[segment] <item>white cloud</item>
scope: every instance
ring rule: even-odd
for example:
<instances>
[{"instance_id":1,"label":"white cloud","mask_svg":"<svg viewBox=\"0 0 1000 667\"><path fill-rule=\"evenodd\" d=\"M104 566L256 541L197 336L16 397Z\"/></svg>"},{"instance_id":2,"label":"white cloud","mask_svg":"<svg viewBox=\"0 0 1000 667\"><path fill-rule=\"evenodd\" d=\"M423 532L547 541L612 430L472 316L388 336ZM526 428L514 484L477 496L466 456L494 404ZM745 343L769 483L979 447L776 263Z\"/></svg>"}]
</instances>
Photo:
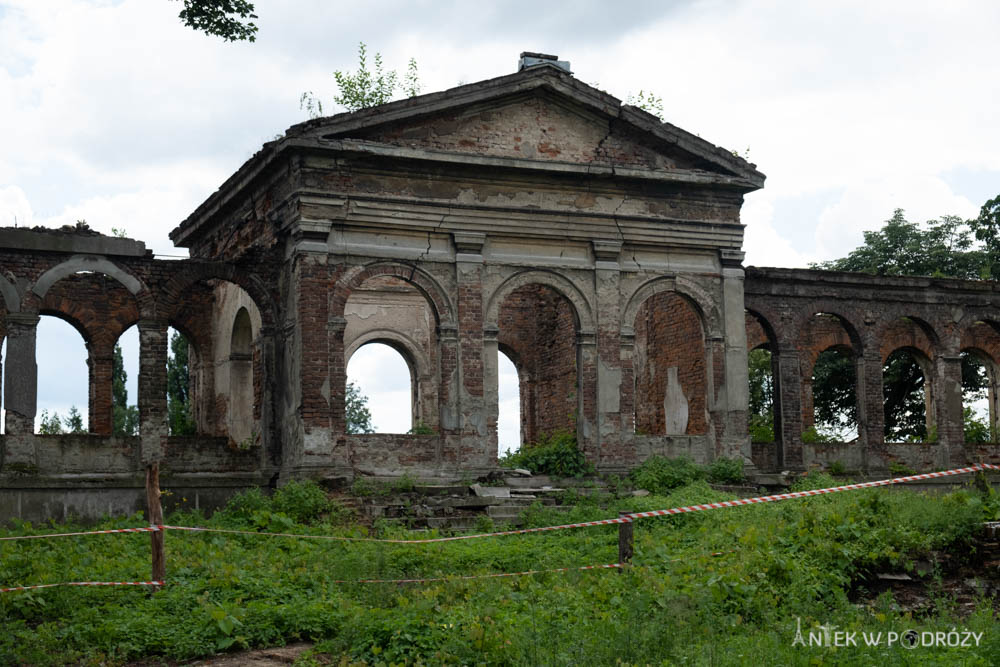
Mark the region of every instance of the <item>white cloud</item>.
<instances>
[{"instance_id":1,"label":"white cloud","mask_svg":"<svg viewBox=\"0 0 1000 667\"><path fill-rule=\"evenodd\" d=\"M33 211L26 195L22 189L16 186L0 187L0 226L27 226L33 223Z\"/></svg>"},{"instance_id":2,"label":"white cloud","mask_svg":"<svg viewBox=\"0 0 1000 667\"><path fill-rule=\"evenodd\" d=\"M940 178L924 174L897 175L851 184L836 203L826 208L820 215L816 231L817 254L824 260L842 257L863 243L863 231L879 229L896 208L905 208L907 219L913 222L921 222L953 214L968 218L978 214L979 206L956 194Z\"/></svg>"},{"instance_id":3,"label":"white cloud","mask_svg":"<svg viewBox=\"0 0 1000 667\"><path fill-rule=\"evenodd\" d=\"M746 254L745 265L803 268L810 262L815 260L810 256L795 249L789 241L778 233L772 223L775 208L764 192L751 194L745 202L741 214L742 221L745 225L744 250Z\"/></svg>"}]
</instances>

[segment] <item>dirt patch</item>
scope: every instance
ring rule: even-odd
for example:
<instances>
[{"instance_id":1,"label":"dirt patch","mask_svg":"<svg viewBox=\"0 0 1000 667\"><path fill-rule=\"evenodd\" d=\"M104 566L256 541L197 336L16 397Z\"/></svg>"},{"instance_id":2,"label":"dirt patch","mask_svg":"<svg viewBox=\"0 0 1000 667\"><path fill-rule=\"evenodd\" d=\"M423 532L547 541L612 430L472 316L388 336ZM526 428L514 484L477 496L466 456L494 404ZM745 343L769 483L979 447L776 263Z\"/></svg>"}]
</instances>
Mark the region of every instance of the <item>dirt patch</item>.
<instances>
[{"instance_id":1,"label":"dirt patch","mask_svg":"<svg viewBox=\"0 0 1000 667\"><path fill-rule=\"evenodd\" d=\"M305 651L312 648L313 644L304 642L278 647L220 655L191 662L159 661L145 661L129 663L129 667L160 667L164 666L175 667L240 667L244 666L257 667L274 667L290 665Z\"/></svg>"}]
</instances>

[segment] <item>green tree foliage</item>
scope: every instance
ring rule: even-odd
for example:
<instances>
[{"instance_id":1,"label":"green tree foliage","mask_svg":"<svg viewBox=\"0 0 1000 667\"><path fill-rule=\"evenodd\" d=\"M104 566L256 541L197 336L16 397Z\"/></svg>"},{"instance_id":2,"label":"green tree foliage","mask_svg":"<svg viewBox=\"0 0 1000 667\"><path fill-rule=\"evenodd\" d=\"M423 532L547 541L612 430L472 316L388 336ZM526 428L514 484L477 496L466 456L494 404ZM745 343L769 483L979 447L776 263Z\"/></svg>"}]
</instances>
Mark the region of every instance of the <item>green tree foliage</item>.
<instances>
[{"instance_id":1,"label":"green tree foliage","mask_svg":"<svg viewBox=\"0 0 1000 667\"><path fill-rule=\"evenodd\" d=\"M626 104L636 107L654 115L662 122L664 121L664 111L662 98L649 91L640 90L636 96L629 94L626 100Z\"/></svg>"},{"instance_id":2,"label":"green tree foliage","mask_svg":"<svg viewBox=\"0 0 1000 667\"><path fill-rule=\"evenodd\" d=\"M112 378L113 435L118 436L131 436L138 435L139 429L139 415L137 406L128 404L128 395L126 386L127 374L125 370L120 346L116 344L114 349Z\"/></svg>"},{"instance_id":3,"label":"green tree foliage","mask_svg":"<svg viewBox=\"0 0 1000 667\"><path fill-rule=\"evenodd\" d=\"M345 400L346 432L350 434L374 433L371 414L367 406L368 399L353 382L348 382L346 387Z\"/></svg>"},{"instance_id":4,"label":"green tree foliage","mask_svg":"<svg viewBox=\"0 0 1000 667\"><path fill-rule=\"evenodd\" d=\"M253 3L246 0L183 0L183 8L178 15L184 25L198 31L202 31L208 35L221 37L224 41L255 41L258 28L253 20L258 18Z\"/></svg>"},{"instance_id":5,"label":"green tree foliage","mask_svg":"<svg viewBox=\"0 0 1000 667\"><path fill-rule=\"evenodd\" d=\"M774 388L772 368L772 356L769 350L759 348L748 352L749 389L749 426L752 442L774 442L773 392Z\"/></svg>"},{"instance_id":6,"label":"green tree foliage","mask_svg":"<svg viewBox=\"0 0 1000 667\"><path fill-rule=\"evenodd\" d=\"M167 361L167 386L168 418L170 434L178 436L196 434L196 427L191 412L189 385L189 347L188 340L179 333L175 331L170 341L170 354Z\"/></svg>"},{"instance_id":7,"label":"green tree foliage","mask_svg":"<svg viewBox=\"0 0 1000 667\"><path fill-rule=\"evenodd\" d=\"M84 428L83 423L82 416L76 406L71 406L66 417L61 417L57 412L49 413L46 409L41 412L38 433L44 435L73 434L83 434L87 432Z\"/></svg>"},{"instance_id":8,"label":"green tree foliage","mask_svg":"<svg viewBox=\"0 0 1000 667\"><path fill-rule=\"evenodd\" d=\"M817 431L835 441L845 440L845 434L857 428L856 374L853 356L848 352L837 349L829 349L819 355L814 366L812 383L815 420Z\"/></svg>"},{"instance_id":9,"label":"green tree foliage","mask_svg":"<svg viewBox=\"0 0 1000 667\"><path fill-rule=\"evenodd\" d=\"M402 77L394 70L385 71L380 52L373 55L374 71L368 69L366 44L359 42L359 69L354 73L337 70L333 73L339 93L333 97L334 102L351 112L384 104L392 100L397 90L401 90L408 98L420 94L421 88L417 63L413 57L409 59L407 70ZM311 119L323 116L323 103L309 90L300 96L300 108L306 111Z\"/></svg>"},{"instance_id":10,"label":"green tree foliage","mask_svg":"<svg viewBox=\"0 0 1000 667\"><path fill-rule=\"evenodd\" d=\"M1000 279L1000 194L998 196L988 201L982 206L978 217L968 222L976 237L983 245L986 256L987 270L983 273L984 277L988 277L994 280Z\"/></svg>"},{"instance_id":11,"label":"green tree foliage","mask_svg":"<svg viewBox=\"0 0 1000 667\"><path fill-rule=\"evenodd\" d=\"M928 276L979 279L988 275L987 252L973 247L973 230L958 216L944 216L939 220L929 220L924 228L907 220L903 209L897 209L881 230L864 232L865 243L843 258L811 265L811 267L828 270L860 272L883 275Z\"/></svg>"}]
</instances>

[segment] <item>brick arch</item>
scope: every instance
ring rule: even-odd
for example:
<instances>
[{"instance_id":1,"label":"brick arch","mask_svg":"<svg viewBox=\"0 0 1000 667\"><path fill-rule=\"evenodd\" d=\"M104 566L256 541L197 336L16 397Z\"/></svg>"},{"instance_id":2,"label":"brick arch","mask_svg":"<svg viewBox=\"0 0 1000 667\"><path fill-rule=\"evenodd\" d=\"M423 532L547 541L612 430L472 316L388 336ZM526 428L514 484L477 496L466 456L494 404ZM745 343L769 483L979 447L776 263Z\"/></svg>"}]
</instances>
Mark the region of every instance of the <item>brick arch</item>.
<instances>
[{"instance_id":1,"label":"brick arch","mask_svg":"<svg viewBox=\"0 0 1000 667\"><path fill-rule=\"evenodd\" d=\"M82 255L75 255L45 271L33 284L31 291L40 298L44 298L49 289L58 281L68 276L81 272L90 272L101 273L113 278L123 285L132 295L136 296L147 289L143 282L132 274L102 256Z\"/></svg>"},{"instance_id":2,"label":"brick arch","mask_svg":"<svg viewBox=\"0 0 1000 667\"><path fill-rule=\"evenodd\" d=\"M747 351L749 352L762 347L768 346L773 354L776 350L778 343L777 334L769 319L755 309L745 308L745 325L747 332Z\"/></svg>"},{"instance_id":3,"label":"brick arch","mask_svg":"<svg viewBox=\"0 0 1000 667\"><path fill-rule=\"evenodd\" d=\"M939 347L939 339L932 326L922 319L909 316L902 316L884 322L876 329L876 339L879 343L880 358L884 365L890 356L898 349L911 348L917 351L930 362L936 358Z\"/></svg>"},{"instance_id":4,"label":"brick arch","mask_svg":"<svg viewBox=\"0 0 1000 667\"><path fill-rule=\"evenodd\" d=\"M396 277L414 286L431 305L438 324L455 325L455 312L447 293L436 279L428 273L413 265L388 262L377 262L363 266L353 267L337 280L331 287L330 315L343 317L347 301L353 291L359 288L365 281L378 276Z\"/></svg>"},{"instance_id":5,"label":"brick arch","mask_svg":"<svg viewBox=\"0 0 1000 667\"><path fill-rule=\"evenodd\" d=\"M974 350L981 356L985 357L995 364L1000 364L1000 321L992 320L978 317L968 321L964 320L959 326L959 351Z\"/></svg>"},{"instance_id":6,"label":"brick arch","mask_svg":"<svg viewBox=\"0 0 1000 667\"><path fill-rule=\"evenodd\" d=\"M637 315L642 305L651 297L663 292L674 292L684 298L694 309L700 320L706 336L720 336L720 314L710 295L694 283L681 277L659 277L650 280L638 287L630 296L622 312L621 329L623 333L631 333Z\"/></svg>"},{"instance_id":7,"label":"brick arch","mask_svg":"<svg viewBox=\"0 0 1000 667\"><path fill-rule=\"evenodd\" d=\"M846 332L852 352L855 356L861 356L865 348L865 340L862 334L862 329L858 327L857 322L860 315L856 313L852 313L841 304L824 300L808 302L795 317L794 330L799 332L799 340L795 341L797 347L802 345L806 327L809 326L811 320L819 315L828 315L836 318Z\"/></svg>"},{"instance_id":8,"label":"brick arch","mask_svg":"<svg viewBox=\"0 0 1000 667\"><path fill-rule=\"evenodd\" d=\"M578 333L592 333L595 329L592 306L583 293L571 280L557 273L543 270L526 270L514 274L503 281L493 292L488 299L484 320L484 326L497 326L500 308L505 299L515 290L532 284L545 286L553 290L568 301L572 305Z\"/></svg>"},{"instance_id":9,"label":"brick arch","mask_svg":"<svg viewBox=\"0 0 1000 667\"><path fill-rule=\"evenodd\" d=\"M164 315L169 319L174 318L183 305L184 293L197 283L212 280L222 280L235 284L248 293L261 316L263 326L273 326L276 320L276 303L260 277L227 264L205 263L189 260L174 262L177 266L175 272L163 289L160 304L152 303L142 303L143 309L141 314L143 318L152 318L156 315ZM158 304L164 309L163 313L154 312Z\"/></svg>"},{"instance_id":10,"label":"brick arch","mask_svg":"<svg viewBox=\"0 0 1000 667\"><path fill-rule=\"evenodd\" d=\"M390 329L374 329L361 334L345 345L345 369L354 354L363 346L373 343L380 343L391 347L403 357L410 369L412 381L431 372L431 364L427 357L421 350L419 344L404 334Z\"/></svg>"},{"instance_id":11,"label":"brick arch","mask_svg":"<svg viewBox=\"0 0 1000 667\"><path fill-rule=\"evenodd\" d=\"M114 279L108 280L107 275L96 274L72 274L65 276L50 287L39 301L39 314L61 317L75 326L88 343L92 342L100 346L111 346L122 333L139 320L139 303L135 295Z\"/></svg>"}]
</instances>

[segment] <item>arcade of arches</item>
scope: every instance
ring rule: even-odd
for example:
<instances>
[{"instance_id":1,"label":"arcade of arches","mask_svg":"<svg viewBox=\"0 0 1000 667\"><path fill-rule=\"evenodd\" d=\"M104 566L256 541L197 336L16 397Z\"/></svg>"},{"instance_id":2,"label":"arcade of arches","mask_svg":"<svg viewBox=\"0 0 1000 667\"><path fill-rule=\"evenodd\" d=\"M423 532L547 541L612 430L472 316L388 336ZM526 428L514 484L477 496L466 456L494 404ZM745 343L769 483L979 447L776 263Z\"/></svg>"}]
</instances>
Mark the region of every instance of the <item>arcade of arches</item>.
<instances>
[{"instance_id":1,"label":"arcade of arches","mask_svg":"<svg viewBox=\"0 0 1000 667\"><path fill-rule=\"evenodd\" d=\"M985 366L992 423L998 423L996 366L1000 361L1000 295L995 284L743 267L743 195L763 187L764 175L740 157L595 89L554 65L543 64L495 79L294 126L261 149L169 235L192 259L156 260L140 241L99 235L83 226L53 230L0 228L0 342L6 432L0 436L0 518L131 513L142 506L144 465L156 461L174 495L211 507L238 489L308 476L342 484L359 474L461 479L492 473L497 467L499 357L504 354L518 371L521 440L528 443L556 430L568 431L599 470L621 474L653 455L742 459L751 476L839 461L859 471L880 471L897 462L919 470L998 458L996 444L963 442L960 358L971 354ZM81 333L87 354L89 434L35 435L37 399L36 325L41 315L61 317ZM415 427L408 433L348 433L345 409L348 361L368 344L386 344L401 355L409 372L409 389L394 408ZM883 366L900 349L919 371L928 442L893 442L884 438ZM138 437L113 437L112 373L114 341L133 325L139 330ZM817 419L829 419L813 377L831 356L847 379L848 442L816 443L807 435ZM168 326L189 341L188 391L194 435L170 435L167 406ZM769 353L772 440L752 443L748 431L748 349Z\"/></svg>"}]
</instances>

